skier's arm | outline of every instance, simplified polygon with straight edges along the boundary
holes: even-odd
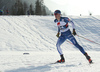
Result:
[[[58,26],[58,33],[60,33],[60,28]]]
[[[65,17],[64,21],[67,23],[71,23],[72,24],[72,28],[75,29],[75,27],[74,22],[67,17]]]
[[[75,25],[73,21],[71,20],[68,21],[72,24],[72,28],[75,29]]]
[[[72,25],[73,31],[73,35],[76,35],[75,26],[74,22],[73,21],[69,19],[69,21]]]
[[[58,32],[56,36],[59,37],[60,33],[60,28],[58,26]],[[56,24],[56,19],[54,21]]]
[[[60,33],[60,28],[58,26],[58,32],[56,36],[59,37]]]

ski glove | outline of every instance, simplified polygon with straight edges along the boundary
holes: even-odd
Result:
[[[73,34],[74,36],[77,35],[75,29],[73,29]]]
[[[59,38],[60,32],[59,34],[58,32],[56,36]]]

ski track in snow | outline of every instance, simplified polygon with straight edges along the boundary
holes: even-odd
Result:
[[[67,61],[63,64],[49,64],[55,62],[58,58],[59,60],[59,55],[56,49],[56,45],[57,37],[56,39],[57,28],[54,22],[54,17],[50,16],[29,16],[31,17],[25,16],[0,16],[0,57],[0,72],[95,72],[100,72],[99,65],[100,67],[100,45],[95,44],[84,39],[76,36],[75,37],[80,45],[87,51],[92,58],[94,62],[94,64],[93,65],[89,65],[87,61],[83,55],[79,52],[77,48],[70,44],[71,43],[66,42],[61,46],[65,56],[66,60]],[[96,42],[99,43],[100,43],[100,16],[80,16],[82,17],[76,16],[69,16],[74,22],[76,27],[76,31],[79,35]],[[23,55],[24,52],[29,53],[31,53],[28,55]],[[71,29],[72,26],[69,24]]]

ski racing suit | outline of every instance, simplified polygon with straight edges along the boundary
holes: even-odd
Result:
[[[68,22],[69,24],[69,21],[72,25],[73,29],[75,29],[75,25],[74,25],[73,21],[72,21],[67,17],[61,17],[59,22],[56,18],[54,21],[58,27],[58,34],[60,31],[61,35],[58,39],[56,46],[59,53],[61,56],[63,53],[61,47],[60,47],[63,42],[67,39],[68,39],[72,42],[75,47],[77,47],[84,55],[86,53],[83,48],[79,45],[75,38],[72,34],[69,28]]]

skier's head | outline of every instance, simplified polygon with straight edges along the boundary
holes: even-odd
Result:
[[[61,11],[60,10],[56,10],[54,13],[54,15],[61,14]]]
[[[60,10],[56,10],[54,13],[56,19],[57,19],[61,17],[61,11]]]

